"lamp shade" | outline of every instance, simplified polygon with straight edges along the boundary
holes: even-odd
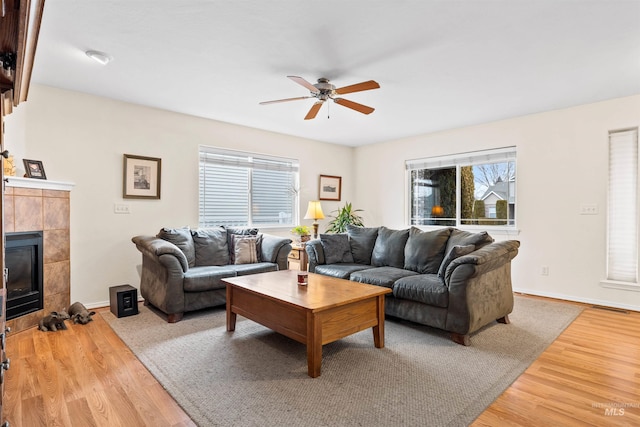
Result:
[[[310,201],[308,205],[308,208],[306,213],[304,217],[304,219],[313,219],[314,221],[320,219],[324,219],[325,217],[323,213],[321,205],[319,201]]]

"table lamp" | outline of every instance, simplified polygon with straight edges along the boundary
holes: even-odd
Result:
[[[325,218],[322,209],[321,205],[319,201],[310,201],[308,205],[307,211],[303,219],[314,219],[313,225],[314,235],[314,239],[318,239],[318,228],[319,224],[318,224],[317,220]]]

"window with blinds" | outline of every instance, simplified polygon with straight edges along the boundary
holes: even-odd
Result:
[[[636,284],[638,280],[638,128],[629,130],[610,132],[609,137],[609,157],[607,239],[607,280],[619,282],[624,282]]]
[[[257,226],[262,227],[277,226],[288,227],[297,223],[297,185],[299,177],[299,164],[297,160],[272,157],[250,153],[218,149],[201,145],[199,155],[199,223],[201,227],[222,225],[229,226]]]

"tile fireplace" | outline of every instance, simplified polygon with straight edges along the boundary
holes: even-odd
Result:
[[[74,185],[66,182],[15,177],[7,177],[3,201],[5,233],[7,240],[5,249],[9,249],[13,233],[26,235],[38,233],[42,234],[42,275],[41,308],[23,314],[19,314],[7,321],[7,325],[15,332],[35,327],[44,314],[69,308],[70,302],[70,285],[71,281],[70,262],[70,192]],[[22,290],[22,285],[18,285],[17,294],[32,292]]]

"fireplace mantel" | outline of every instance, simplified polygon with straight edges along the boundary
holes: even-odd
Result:
[[[70,182],[46,180],[30,178],[24,178],[12,176],[6,176],[6,186],[11,187],[30,188],[48,190],[71,191],[76,184]]]

